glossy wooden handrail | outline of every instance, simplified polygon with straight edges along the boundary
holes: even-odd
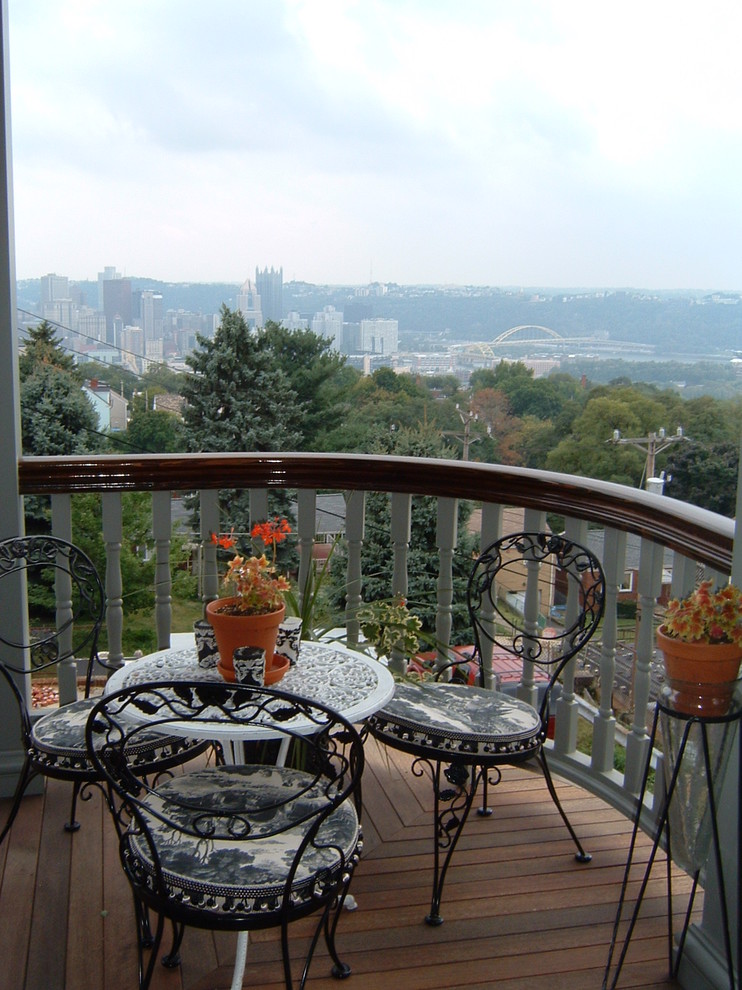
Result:
[[[355,454],[289,453],[201,453],[193,454],[147,454],[132,456],[23,457],[19,462],[19,491],[23,494],[94,492],[274,488],[384,491],[466,499],[534,508],[636,533],[720,571],[731,570],[734,523],[729,519],[670,498],[607,482],[570,475],[505,466],[447,460]]]

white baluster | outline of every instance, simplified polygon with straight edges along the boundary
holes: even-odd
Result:
[[[436,539],[439,557],[439,571],[437,583],[436,640],[436,662],[438,666],[448,662],[453,612],[453,558],[457,544],[458,500],[449,498],[438,498]]]
[[[598,714],[593,723],[592,766],[596,772],[609,772],[613,770],[616,732],[616,721],[612,705],[612,699],[615,681],[618,634],[617,614],[619,589],[623,584],[625,569],[626,534],[607,527],[604,533],[603,556],[602,562],[605,578],[605,609],[602,627],[602,639],[599,665],[600,701]]]
[[[309,585],[312,573],[314,544],[316,532],[316,507],[317,503],[316,490],[300,489],[297,494],[297,510],[298,518],[297,522],[300,558],[298,580],[298,600],[300,613],[302,612],[305,592],[313,593]]]
[[[481,552],[502,535],[503,508],[501,504],[483,503],[481,516],[480,545]],[[498,686],[492,668],[493,649],[494,643],[486,638],[481,644],[484,679],[484,686],[491,689]],[[494,606],[488,604],[490,596],[486,596],[484,602],[480,619],[485,629],[490,636],[494,637],[495,622],[495,613]]]
[[[60,570],[55,570],[56,628],[62,630],[59,637],[60,652],[68,656],[57,665],[57,674],[60,704],[64,705],[77,700],[77,667],[76,658],[72,656],[73,640],[73,629],[70,623],[72,616],[72,584],[70,575]],[[51,498],[52,520],[52,535],[72,543],[71,500],[70,494],[56,494]]]
[[[406,598],[408,587],[408,575],[407,570],[410,540],[411,536],[411,496],[406,493],[391,493],[391,535],[393,559],[392,594]],[[400,650],[393,650],[390,660],[390,668],[397,673],[405,673],[408,659]]]
[[[212,534],[218,534],[220,525],[218,494],[217,490],[208,489],[200,491],[200,532],[202,548],[201,571],[202,576],[201,593],[201,599],[205,605],[219,596],[219,580],[217,560],[217,547],[212,538]]]
[[[365,501],[366,493],[362,491],[350,491],[345,493],[346,511],[347,564],[346,573],[346,633],[348,645],[355,646],[359,643],[360,625],[356,616],[362,605],[362,593],[363,583],[361,553],[365,531]]]
[[[647,717],[650,694],[651,666],[655,648],[654,607],[661,588],[664,547],[644,538],[641,545],[638,590],[639,601],[636,663],[634,673],[634,688],[633,692],[634,718],[628,738],[625,775],[625,788],[632,793],[639,793],[649,742],[647,727]]]
[[[122,634],[123,628],[123,590],[121,568],[122,522],[122,503],[121,492],[108,492],[102,494],[102,519],[103,537],[106,549],[106,568],[105,585],[107,602],[106,619],[108,638],[108,655],[109,665],[120,666],[123,662]]]
[[[571,753],[576,751],[579,707],[574,690],[575,672],[578,658],[574,657],[565,667],[561,676],[562,688],[561,694],[553,706],[556,717],[554,740],[554,749],[561,753]],[[579,589],[576,582],[569,580],[565,613],[565,624],[568,628],[576,621],[580,606]],[[582,545],[587,543],[587,521],[568,518],[566,522],[565,531],[567,538]]]
[[[158,649],[167,649],[170,645],[170,636],[172,624],[172,581],[170,563],[171,537],[172,528],[171,513],[172,496],[169,491],[152,493],[153,536],[155,549],[155,621]]]

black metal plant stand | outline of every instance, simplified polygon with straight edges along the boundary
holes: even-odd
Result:
[[[742,778],[742,732],[738,731],[742,708],[737,707],[725,716],[705,717],[677,712],[664,697],[656,704],[648,751],[607,962],[602,986],[603,990],[615,990],[639,914],[657,852],[663,840],[667,855],[668,945],[670,977],[676,979],[682,957],[700,873],[709,855],[708,843],[717,874],[725,951],[730,990],[740,987],[735,978],[735,963],[730,934],[728,902],[722,867],[716,791],[720,790],[735,731],[740,752],[740,778]],[[652,835],[653,842],[644,875],[612,977],[611,972],[651,764],[651,757],[659,729],[665,741],[666,776],[667,787]],[[692,886],[676,950],[673,956],[671,861],[675,858],[692,877]],[[736,879],[737,919],[742,921],[742,896],[739,869],[742,865],[742,790],[741,779],[738,783],[738,875]],[[736,937],[737,977],[742,977],[742,939]],[[673,829],[679,836],[678,847],[686,846],[673,852],[671,841]],[[683,796],[693,803],[689,806],[678,807]]]

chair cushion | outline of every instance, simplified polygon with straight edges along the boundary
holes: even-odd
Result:
[[[64,705],[45,714],[33,722],[31,736],[32,760],[48,772],[88,776],[92,779],[98,778],[88,758],[85,742],[85,727],[90,712],[98,699],[90,698]],[[136,745],[127,747],[127,756],[133,766],[145,765],[155,760],[163,761],[194,748],[201,749],[206,745],[203,741],[196,742],[180,737],[152,732],[137,733]]]
[[[279,911],[289,870],[300,842],[313,822],[301,821],[327,804],[327,796],[311,775],[299,770],[272,766],[231,765],[201,769],[166,780],[147,796],[142,814],[154,840],[161,865],[166,895],[181,905],[216,915],[263,915]],[[304,853],[292,885],[291,906],[297,910],[327,890],[333,890],[341,877],[351,870],[360,851],[360,828],[354,805],[349,799],[332,812],[320,828],[316,842],[327,847],[319,849],[311,843]],[[153,856],[144,835],[131,828],[125,858],[126,868],[134,882],[162,895],[155,885]],[[177,830],[177,824],[202,834],[192,835]],[[228,818],[215,818],[208,813],[216,808]],[[245,836],[245,818],[249,816],[249,838]],[[171,820],[167,822],[154,817],[158,812]]]
[[[413,751],[432,750],[437,757],[443,752],[452,756],[466,756],[468,762],[527,754],[539,746],[542,724],[538,712],[529,704],[499,692],[460,684],[437,682],[397,683],[394,696],[386,705],[367,720],[374,735],[393,746],[408,747]]]

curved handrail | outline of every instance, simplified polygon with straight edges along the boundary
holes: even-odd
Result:
[[[608,482],[571,475],[522,468],[451,460],[358,454],[272,453],[222,453],[115,455],[64,457],[22,457],[19,462],[19,491],[24,494],[96,491],[182,491],[230,488],[271,488],[385,491],[458,498],[520,506],[575,517],[638,534],[721,571],[731,571],[734,521],[716,514],[664,496]]]

